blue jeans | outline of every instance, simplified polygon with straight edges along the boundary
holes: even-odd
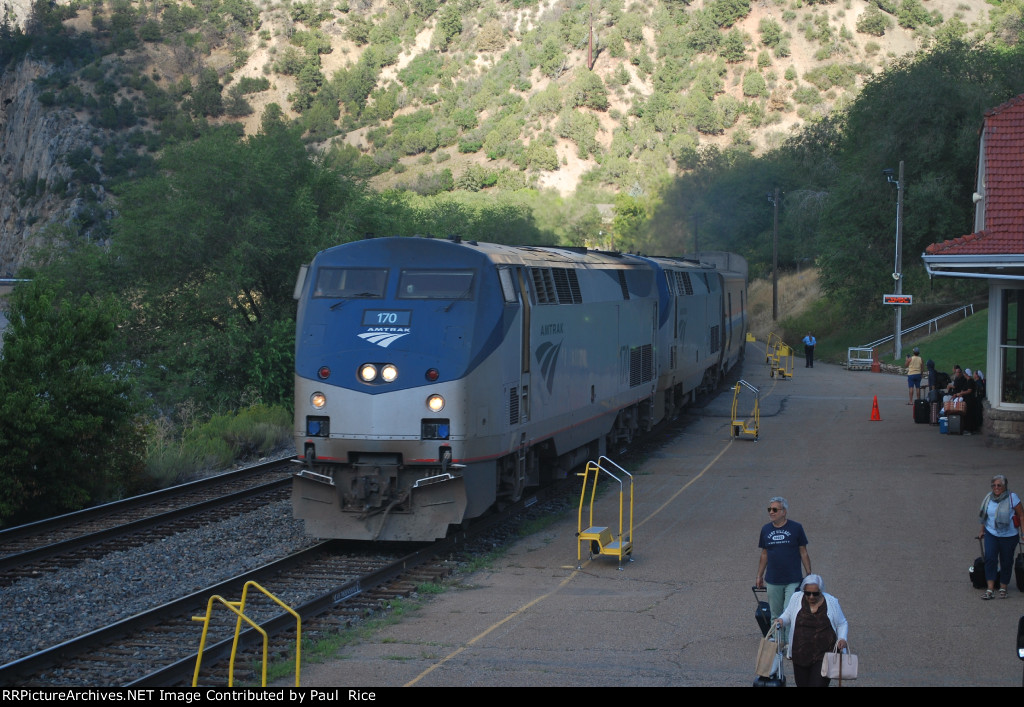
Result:
[[[984,538],[985,562],[985,573],[987,582],[997,582],[1003,586],[1008,586],[1013,568],[1013,559],[1019,539],[1018,535],[1003,537],[993,535],[986,530]],[[998,567],[998,579],[997,576],[997,565]]]

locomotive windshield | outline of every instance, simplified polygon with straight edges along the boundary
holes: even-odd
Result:
[[[428,269],[430,270],[401,270],[398,291],[398,299],[471,299],[474,274],[471,270]]]
[[[319,268],[313,295],[316,298],[383,298],[387,281],[387,269],[348,268]]]

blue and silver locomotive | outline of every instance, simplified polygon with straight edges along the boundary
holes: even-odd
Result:
[[[478,516],[501,499],[517,500],[527,488],[567,475],[576,465],[616,448],[679,410],[701,390],[713,388],[742,355],[746,330],[746,261],[726,253],[702,254],[701,260],[644,257],[575,248],[512,246],[438,239],[394,237],[348,243],[321,252],[299,275],[295,381],[296,447],[303,468],[293,480],[293,509],[312,535],[337,538],[423,541],[445,536],[450,525]]]

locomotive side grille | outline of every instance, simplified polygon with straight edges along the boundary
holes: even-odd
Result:
[[[530,268],[538,304],[557,304],[558,298],[553,277],[550,269],[546,268]]]
[[[715,353],[720,350],[721,344],[720,325],[716,325],[711,328],[711,353]]]
[[[649,344],[638,347],[630,348],[630,387],[636,387],[653,379],[653,349],[652,345]]]
[[[577,304],[582,303],[582,298],[576,271],[564,268],[530,268],[537,296],[537,304]]]
[[[628,287],[624,271],[619,269],[618,274],[620,286],[624,300],[628,300],[630,299]]]
[[[557,298],[560,303],[572,303],[572,298],[566,269],[559,268],[551,270],[557,293]]]
[[[509,393],[509,421],[511,425],[515,425],[519,424],[519,400],[518,387],[511,387]]]
[[[577,273],[575,270],[567,270],[570,289],[572,297],[572,301],[575,305],[583,302],[578,280]]]
[[[677,288],[678,294],[692,295],[694,293],[689,273],[676,271]]]

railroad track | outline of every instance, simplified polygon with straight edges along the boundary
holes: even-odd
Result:
[[[145,544],[209,522],[214,522],[288,496],[291,466],[289,461],[277,460],[144,495],[9,529],[0,532],[0,588],[20,579],[58,570],[114,551]]]
[[[367,543],[328,541],[174,601],[17,660],[0,667],[0,684],[16,686],[116,686],[139,687],[189,685],[195,668],[201,627],[192,617],[204,615],[211,596],[218,595],[229,601],[239,600],[244,582],[255,580],[301,614],[303,637],[338,631],[400,596],[408,596],[424,583],[438,581],[452,571],[455,565],[448,557],[476,546],[489,550],[515,533],[510,517],[528,515],[527,509],[555,493],[554,488],[530,497],[446,539],[397,558],[367,551]],[[224,607],[214,613],[203,661],[202,684],[228,685],[226,663],[234,634],[235,617]],[[295,619],[269,602],[250,599],[253,617],[274,639],[274,655],[293,655]],[[261,645],[262,637],[252,629],[241,633],[240,648]],[[247,672],[234,678],[259,683],[259,675]],[[554,502],[563,503],[561,495]]]

